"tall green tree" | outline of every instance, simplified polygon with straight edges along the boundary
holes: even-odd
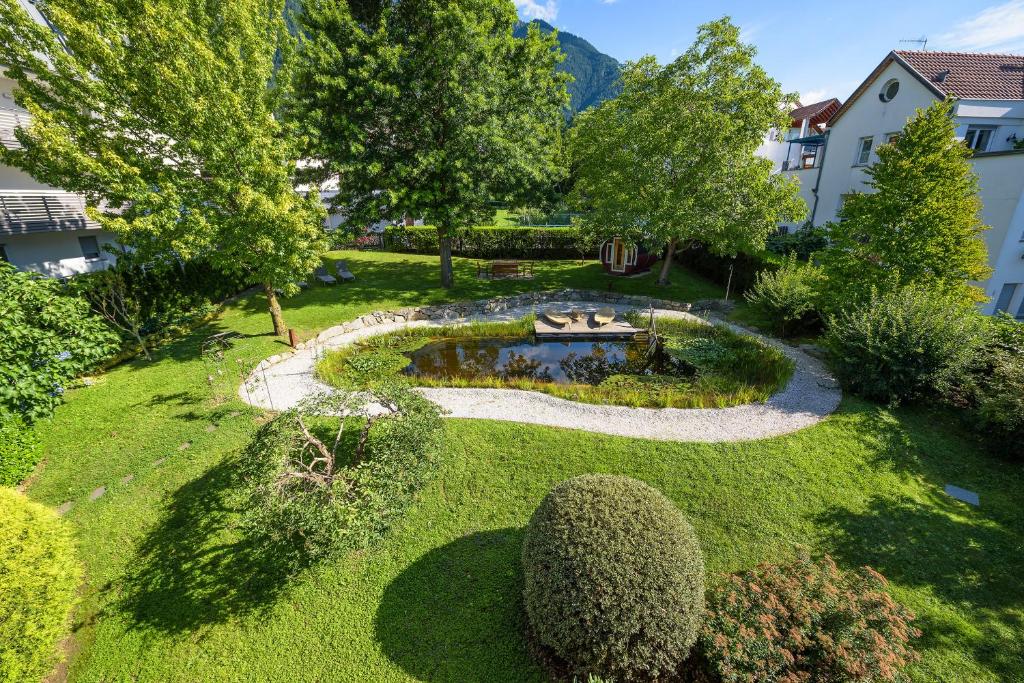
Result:
[[[806,211],[795,182],[772,173],[772,163],[754,154],[770,131],[788,128],[784,106],[791,100],[754,60],[756,49],[739,41],[739,29],[726,18],[699,26],[696,42],[674,62],[663,67],[650,55],[624,67],[622,94],[577,117],[569,143],[575,177],[574,199],[591,230],[607,236],[618,235],[631,242],[667,245],[667,255],[657,282],[666,285],[675,248],[699,242],[718,255],[761,249],[778,222],[799,220]]]
[[[144,253],[170,255],[174,259],[204,258],[223,271],[242,274],[263,286],[277,335],[287,333],[274,290],[295,291],[294,281],[312,271],[327,245],[322,225],[325,215],[316,190],[303,197],[294,191],[293,177],[299,150],[295,134],[275,117],[288,91],[293,40],[286,30],[283,0],[42,0],[37,4],[62,35],[35,23],[14,0],[0,0],[0,36],[8,76],[17,79],[16,100],[33,115],[31,126],[17,131],[23,149],[0,150],[1,161],[22,168],[44,182],[84,194],[95,217],[123,241]]]
[[[953,101],[938,101],[926,109],[919,109],[895,140],[878,148],[879,161],[866,169],[870,191],[848,195],[839,213],[840,222],[830,226],[831,247],[824,254],[823,263],[828,277],[829,307],[835,309],[870,298],[872,288],[882,294],[910,285],[976,301],[984,300],[983,291],[969,283],[988,277],[987,250],[981,234],[988,228],[979,217],[981,205],[977,178],[968,162],[972,152],[956,138],[952,114]]]
[[[375,23],[365,10],[354,16],[350,3],[331,0],[310,0],[304,4],[295,118],[305,123],[314,178],[341,180],[335,204],[355,225],[414,216],[436,227],[440,237],[441,285],[452,287],[451,240],[456,231],[492,218],[491,200],[515,200],[556,179],[561,172],[560,153],[563,108],[567,107],[566,76],[554,71],[560,57],[555,36],[544,36],[533,26],[522,40],[512,37],[517,15],[511,0],[396,0],[385,4]]]

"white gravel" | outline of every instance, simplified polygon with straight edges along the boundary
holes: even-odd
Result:
[[[741,333],[759,337],[794,361],[794,374],[786,387],[763,404],[753,404],[721,409],[657,409],[594,405],[565,400],[538,392],[504,389],[423,388],[417,390],[455,418],[490,419],[577,429],[598,433],[669,441],[730,442],[759,439],[790,433],[818,423],[837,408],[842,395],[837,383],[821,362],[800,350],[726,322],[712,320]],[[239,390],[240,397],[252,405],[271,410],[287,410],[309,396],[335,391],[314,377],[314,365],[325,353],[362,339],[408,327],[439,326],[478,321],[503,321],[519,319],[542,308],[579,308],[589,312],[608,304],[576,302],[554,302],[452,321],[424,321],[387,323],[348,332],[335,327],[319,336],[323,341],[256,369]],[[655,316],[699,318],[686,313],[656,310]],[[632,307],[616,307],[620,314]]]

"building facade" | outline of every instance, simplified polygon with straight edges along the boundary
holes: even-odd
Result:
[[[877,161],[877,147],[891,140],[918,111],[939,99],[953,98],[957,136],[975,152],[971,162],[979,179],[983,222],[992,228],[984,234],[993,275],[981,284],[990,300],[983,307],[984,312],[1006,311],[1024,320],[1024,56],[968,53],[894,51],[888,55],[829,120],[826,143],[815,166],[783,170],[786,175],[799,178],[814,226],[834,221],[847,195],[868,190],[866,168]]]

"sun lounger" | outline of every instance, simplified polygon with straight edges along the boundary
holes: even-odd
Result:
[[[354,274],[348,269],[347,262],[342,260],[335,263],[335,269],[338,277],[344,282],[350,282],[356,279]]]
[[[602,327],[614,321],[616,314],[613,308],[607,307],[603,307],[594,313],[594,320],[598,325]]]
[[[553,324],[564,327],[571,323],[571,319],[569,315],[558,311],[550,310],[546,310],[544,313],[544,317]]]
[[[318,281],[324,284],[335,284],[337,281],[337,279],[329,274],[325,268],[319,266],[316,270],[314,274]]]

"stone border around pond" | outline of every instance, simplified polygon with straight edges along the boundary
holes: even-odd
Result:
[[[740,333],[755,336],[781,351],[794,362],[794,373],[787,386],[764,403],[717,409],[632,408],[575,402],[536,392],[509,389],[417,388],[420,393],[443,408],[449,417],[499,420],[577,429],[598,433],[669,441],[728,442],[765,438],[789,433],[815,424],[837,409],[842,392],[821,361],[801,350],[721,320],[713,320]],[[464,303],[374,312],[326,330],[287,353],[275,355],[259,363],[239,389],[239,396],[251,405],[270,410],[287,410],[308,397],[336,390],[315,378],[315,367],[323,354],[366,338],[408,327],[437,326],[483,321],[512,321],[536,312],[544,305],[574,306],[593,309],[610,305],[618,314],[633,309],[655,309],[655,315],[698,319],[690,310],[713,314],[727,309],[728,302],[707,299],[691,305],[640,296],[570,289],[510,296]]]

